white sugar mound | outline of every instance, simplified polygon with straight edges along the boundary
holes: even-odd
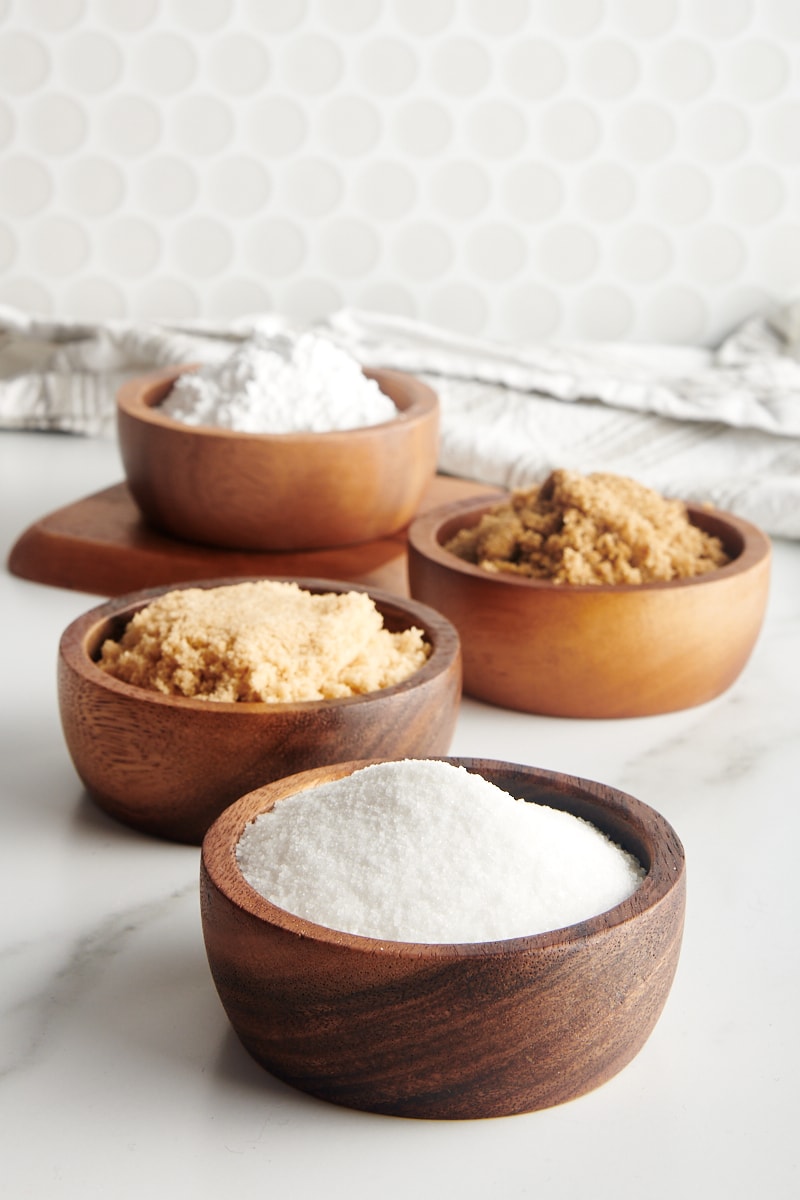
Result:
[[[645,874],[640,864],[594,826],[570,814],[543,805],[522,801],[462,767],[438,761],[408,760],[364,767],[350,776],[280,800],[272,811],[260,815],[244,829],[235,853],[244,878],[259,893],[288,912],[339,931],[393,941],[432,943],[482,942],[531,935],[571,925],[612,908],[635,892]]]
[[[220,364],[209,364],[196,371],[180,375],[158,411],[185,424],[210,426],[249,433],[329,432],[378,424],[396,418],[399,412],[393,401],[381,391],[375,381],[367,378],[354,358],[328,340],[309,332],[296,337],[286,334],[248,342]]]

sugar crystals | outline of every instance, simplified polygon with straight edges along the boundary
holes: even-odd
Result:
[[[205,425],[247,433],[325,432],[368,426],[395,419],[399,413],[393,401],[381,391],[375,381],[366,377],[355,359],[333,343],[310,332],[295,337],[285,334],[246,343],[221,364],[210,364],[181,375],[159,408],[163,414],[189,425]]]
[[[387,940],[430,943],[478,942],[530,935],[574,924],[617,905],[634,892],[645,874],[639,863],[588,822],[548,806],[522,801],[460,766],[426,759],[369,765],[346,777],[285,798],[247,826],[236,848],[241,873],[256,891],[291,913],[333,929]]]

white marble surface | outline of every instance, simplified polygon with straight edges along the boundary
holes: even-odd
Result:
[[[689,889],[686,935],[676,981],[659,1025],[635,1061],[599,1091],[555,1110],[487,1122],[417,1122],[356,1113],[309,1098],[273,1080],[247,1057],[230,1031],[208,973],[198,922],[198,850],[150,840],[109,821],[84,796],[61,738],[55,691],[55,653],[62,628],[99,598],[41,586],[1,573],[3,693],[0,759],[2,1036],[0,1090],[3,1195],[41,1200],[237,1195],[239,1190],[295,1199],[421,1196],[587,1198],[791,1198],[800,1193],[797,1149],[800,979],[795,854],[800,838],[800,545],[777,543],[768,621],[741,679],[720,699],[693,711],[633,721],[574,722],[524,716],[465,701],[451,752],[531,763],[620,786],[661,811],[674,824],[687,850]],[[122,478],[114,444],[46,435],[0,433],[0,545],[4,558],[17,535],[38,516]]]

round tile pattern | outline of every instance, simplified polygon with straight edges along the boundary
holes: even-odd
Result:
[[[796,0],[730,0],[725,4],[689,5],[676,0],[338,0],[146,0],[17,0],[0,8],[0,301],[39,315],[76,319],[221,319],[274,308],[302,325],[346,304],[428,320],[468,335],[527,340],[584,338],[713,342],[750,311],[793,294],[800,264],[800,225],[796,217],[800,160],[800,19]]]

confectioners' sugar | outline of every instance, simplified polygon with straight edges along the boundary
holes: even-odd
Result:
[[[530,935],[568,926],[610,909],[633,893],[645,874],[639,863],[592,825],[568,813],[518,799],[459,765],[429,760],[408,760],[366,766],[349,776],[285,798],[245,827],[236,849],[237,860],[245,879],[263,896],[293,914],[340,931],[394,941],[442,943],[480,942]]]
[[[248,433],[326,432],[373,425],[394,419],[398,414],[394,402],[380,390],[375,381],[367,378],[354,358],[328,340],[309,332],[295,337],[285,334],[246,343],[220,364],[208,364],[197,371],[182,374],[160,406],[161,413],[189,425],[207,425]]]

